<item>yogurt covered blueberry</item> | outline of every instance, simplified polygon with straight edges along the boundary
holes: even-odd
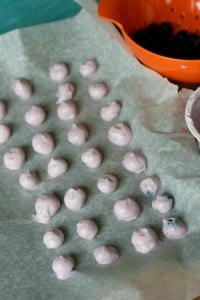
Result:
[[[69,129],[67,134],[68,140],[71,144],[77,145],[79,146],[85,144],[87,142],[89,135],[88,129],[83,125],[79,124],[73,124],[71,128]]]
[[[170,239],[180,239],[184,237],[186,235],[187,231],[187,226],[180,220],[177,218],[171,217],[167,219],[163,219],[163,224],[162,229],[165,236]]]
[[[94,257],[97,263],[103,265],[108,265],[113,263],[119,258],[119,254],[116,248],[111,246],[100,246],[96,248],[95,247],[94,253]]]
[[[83,63],[81,64],[80,69],[80,74],[84,77],[88,77],[92,75],[96,72],[97,68],[97,64],[96,60],[92,59],[89,59],[87,60]]]
[[[117,189],[118,184],[118,180],[116,176],[111,174],[106,174],[98,179],[97,186],[99,190],[100,191],[105,194],[109,194],[113,192]]]
[[[19,147],[14,147],[4,153],[3,159],[5,167],[11,170],[17,170],[21,168],[24,165],[25,161],[25,153],[23,149]]]
[[[127,199],[122,199],[115,202],[114,207],[114,212],[117,219],[128,222],[134,220],[139,216],[140,212],[140,208],[136,201],[134,199],[126,198]]]
[[[27,100],[32,96],[33,90],[31,82],[29,80],[22,78],[18,78],[14,80],[13,85],[12,87],[14,92],[17,96],[23,100]]]
[[[32,106],[25,114],[25,119],[26,123],[32,126],[37,126],[41,124],[45,121],[46,115],[46,114],[43,108],[39,106]]]
[[[131,141],[133,136],[132,131],[129,126],[124,123],[119,123],[110,127],[108,131],[108,140],[112,143],[119,146],[124,146],[130,143]]]
[[[104,83],[94,83],[90,84],[88,91],[90,96],[94,101],[98,101],[102,99],[106,96],[108,92],[108,88],[106,84]]]
[[[126,169],[131,172],[138,174],[144,172],[147,167],[147,162],[146,158],[142,152],[140,151],[133,151],[125,154],[123,158],[122,163],[125,169]]]
[[[108,122],[111,121],[117,117],[121,110],[121,105],[120,103],[116,101],[112,101],[112,102],[106,105],[101,108],[100,113],[101,119]]]
[[[133,232],[131,240],[134,247],[137,252],[141,253],[146,254],[153,250],[158,244],[158,239],[156,233],[150,228],[141,228],[137,230],[136,230]]]
[[[69,73],[69,69],[67,65],[64,63],[56,63],[52,65],[49,69],[49,75],[52,80],[57,81],[62,81],[67,77]]]
[[[52,268],[56,276],[59,280],[65,280],[71,277],[74,267],[75,264],[73,258],[70,256],[58,256],[53,260],[52,267]]]

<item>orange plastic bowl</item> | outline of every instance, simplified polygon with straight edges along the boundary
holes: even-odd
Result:
[[[200,59],[188,60],[190,59],[180,59],[172,58],[156,54],[140,46],[130,38],[130,34],[132,34],[139,29],[147,27],[151,23],[155,23],[170,22],[173,26],[175,32],[182,30],[186,30],[189,32],[200,34],[200,0],[100,0],[98,8],[98,13],[101,18],[108,20],[115,24],[121,31],[126,42],[129,46],[134,56],[145,65],[173,81],[187,83],[200,83]]]

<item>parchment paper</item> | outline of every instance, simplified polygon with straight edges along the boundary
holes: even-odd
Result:
[[[14,31],[0,37],[0,74],[1,84],[0,97],[6,101],[8,106],[8,113],[4,123],[12,125],[12,136],[6,144],[0,147],[1,162],[0,177],[0,265],[1,269],[0,286],[0,299],[11,300],[65,300],[83,300],[87,299],[104,300],[154,300],[158,299],[169,300],[189,299],[200,294],[199,279],[200,264],[199,237],[200,220],[199,215],[199,169],[200,157],[193,138],[186,128],[184,120],[184,107],[191,90],[182,90],[178,96],[177,87],[155,73],[142,66],[119,46],[84,10],[79,15],[72,19],[31,28]],[[80,112],[76,121],[88,126],[90,133],[89,142],[84,146],[78,148],[67,143],[67,131],[72,122],[60,122],[56,115],[56,95],[57,85],[48,78],[48,69],[51,64],[58,61],[69,62],[71,73],[69,80],[75,83],[77,88],[74,99],[77,103]],[[139,181],[152,173],[160,176],[162,183],[161,191],[173,193],[175,200],[175,207],[169,216],[181,216],[188,225],[189,233],[184,239],[177,241],[169,241],[164,239],[161,231],[162,217],[151,208],[151,201],[143,196],[139,190]],[[76,213],[69,212],[64,206],[48,225],[36,224],[32,218],[36,197],[46,192],[55,192],[63,203],[64,192],[71,186],[83,186],[89,195],[85,207]],[[141,226],[150,226],[155,229],[161,241],[160,246],[146,256],[135,252],[130,241],[133,230]],[[142,209],[141,215],[137,220],[127,223],[117,221],[113,214],[113,205],[116,200],[128,196],[135,197]],[[110,144],[106,136],[109,125],[121,121],[129,123],[133,130],[134,138],[129,146],[120,148]],[[148,160],[148,169],[142,175],[134,175],[123,169],[121,162],[124,152],[141,148]],[[54,256],[70,253],[75,258],[76,266],[73,276],[67,281],[58,281],[50,268]],[[27,162],[22,170],[14,172],[5,169],[2,162],[2,154],[12,146],[23,146],[27,154]],[[48,131],[54,135],[57,147],[51,155],[45,156],[34,153],[31,146],[32,136],[38,131]],[[101,267],[96,264],[92,255],[94,247],[104,244],[114,245],[119,249],[121,256],[118,262],[110,266]],[[13,78],[18,76],[28,78],[34,83],[35,91],[31,101],[23,102],[15,97],[10,88]],[[80,239],[76,233],[76,222],[81,219],[90,217],[96,220],[100,228],[100,232],[94,240],[89,242]],[[47,121],[38,128],[31,128],[24,123],[24,113],[33,104],[41,104],[48,113]],[[70,163],[70,169],[64,176],[55,180],[49,179],[46,173],[47,164],[50,157],[64,156]],[[104,158],[102,166],[94,171],[88,170],[80,161],[81,153],[90,146],[98,147],[102,151]],[[55,226],[60,227],[65,233],[66,241],[58,250],[47,250],[42,242],[43,235],[47,229]],[[118,190],[109,197],[97,192],[96,184],[99,176],[109,172],[117,174],[120,182]],[[37,170],[41,178],[42,182],[38,188],[30,192],[25,191],[19,186],[18,179],[19,173],[26,169]],[[111,123],[104,123],[99,116],[100,107],[112,100],[120,100],[123,108],[119,117]],[[93,102],[90,98],[87,91],[89,83],[95,81],[106,81],[111,89],[108,95],[103,101]],[[95,57],[99,64],[98,72],[90,79],[81,78],[79,74],[79,66],[85,59]]]

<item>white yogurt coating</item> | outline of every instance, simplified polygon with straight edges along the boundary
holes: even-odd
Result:
[[[6,114],[6,106],[4,102],[0,101],[0,120],[3,120],[5,118]]]
[[[116,101],[112,101],[112,102],[102,107],[100,111],[100,116],[102,120],[103,118],[103,120],[108,122],[111,121],[116,118],[119,114],[121,110],[121,105],[120,103]]]
[[[102,265],[106,265],[114,263],[119,257],[119,253],[115,247],[109,246],[100,246],[96,248],[95,247],[94,253],[94,257],[97,263]]]
[[[151,197],[155,196],[159,189],[161,185],[160,179],[159,177],[155,175],[155,176],[148,177],[144,179],[140,182],[140,189],[145,196]]]
[[[92,220],[80,220],[76,225],[76,230],[79,236],[84,239],[89,240],[91,240],[97,235],[98,231],[98,227],[96,223]]]
[[[21,78],[18,78],[14,80],[13,85],[12,87],[14,92],[17,96],[23,100],[27,100],[32,96],[33,90],[31,83],[29,80]]]
[[[81,188],[71,188],[67,190],[64,197],[64,203],[67,208],[72,211],[77,211],[83,207],[86,201],[86,192]]]
[[[39,106],[31,106],[31,107],[25,114],[25,119],[26,123],[32,126],[37,126],[41,124],[45,121],[46,117],[46,114],[43,108]]]
[[[45,246],[49,249],[54,249],[60,247],[64,242],[64,235],[62,231],[58,228],[52,228],[45,233],[43,237],[43,242]]]
[[[113,192],[117,189],[118,185],[118,180],[116,176],[115,175],[107,174],[98,179],[97,186],[99,190],[100,191],[105,194],[109,194]]]
[[[58,105],[57,110],[57,115],[59,119],[64,121],[69,120],[75,119],[76,118],[78,114],[78,110],[76,105],[73,101],[69,100],[70,101],[64,101]]]
[[[93,100],[98,101],[102,99],[106,96],[108,92],[108,88],[106,84],[104,83],[94,83],[90,84],[88,91],[90,96]]]
[[[96,168],[100,166],[102,161],[102,155],[100,151],[95,148],[90,148],[83,153],[82,152],[81,158],[82,162],[88,167],[94,169],[92,168]]]
[[[92,75],[96,72],[97,68],[97,64],[96,60],[92,59],[90,59],[86,60],[82,65],[81,63],[80,70],[80,74],[84,77],[88,77]]]
[[[56,196],[54,194],[50,193],[46,193],[36,199],[35,206],[36,213],[33,217],[34,220],[39,223],[48,224],[51,219],[57,212],[60,208],[60,202]]]
[[[48,175],[52,178],[56,178],[66,173],[68,169],[68,164],[66,160],[62,158],[53,158],[49,161],[48,165],[47,170]]]
[[[132,235],[131,241],[136,251],[143,254],[146,254],[153,250],[158,244],[159,242],[156,233],[150,228],[141,228],[139,229],[134,231]]]
[[[81,145],[85,144],[88,139],[89,135],[88,129],[83,125],[79,124],[73,124],[69,130],[68,131],[67,135],[68,141],[72,144],[77,145]]]
[[[126,153],[123,157],[122,163],[125,169],[129,171],[134,173],[139,174],[145,171],[147,167],[147,160],[143,153],[139,151],[134,151]]]
[[[119,220],[126,221],[128,222],[136,219],[140,214],[140,208],[136,201],[135,200],[130,198],[125,198],[127,199],[122,199],[115,202],[114,207],[114,213],[117,219]]]
[[[40,182],[39,178],[36,173],[37,172],[31,171],[27,170],[29,171],[23,172],[25,173],[20,174],[19,178],[19,182],[21,186],[25,189],[26,189],[30,190],[36,188],[34,187],[38,186],[39,182]]]
[[[109,128],[108,133],[108,140],[112,143],[119,146],[124,146],[130,143],[132,139],[133,136],[132,131],[129,126],[123,123],[117,123]]]
[[[9,126],[8,125],[0,124],[0,144],[5,144],[3,143],[7,142],[11,135],[11,130]]]
[[[173,197],[167,194],[163,194],[165,195],[156,195],[155,199],[153,199],[152,203],[152,207],[159,212],[163,214],[168,213],[172,208],[173,207],[174,199]]]
[[[62,101],[67,101],[71,100],[74,94],[75,88],[74,84],[73,84],[69,82],[59,85],[58,89],[58,93],[57,94],[58,100],[57,102],[58,104],[64,102]]]
[[[14,147],[4,153],[3,159],[5,167],[11,170],[17,170],[21,168],[24,165],[25,161],[25,153],[23,149],[19,147]]]
[[[69,278],[72,274],[73,270],[75,264],[73,258],[70,256],[57,256],[53,261],[52,265],[52,269],[54,272],[56,276],[59,280],[65,280]]]
[[[163,224],[162,229],[165,236],[170,239],[180,239],[184,237],[186,235],[187,231],[187,227],[183,222],[176,218],[169,218],[167,219],[163,219]]]
[[[64,63],[56,63],[52,65],[49,69],[49,75],[52,80],[57,81],[62,81],[67,77],[69,73],[69,69],[67,65]]]
[[[50,134],[46,132],[42,132],[35,135],[34,136],[32,139],[32,146],[34,151],[40,154],[42,154],[46,155],[52,152],[55,147],[54,139],[53,138]]]

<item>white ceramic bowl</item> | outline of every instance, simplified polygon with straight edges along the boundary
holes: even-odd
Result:
[[[198,148],[200,149],[200,87],[199,87],[192,93],[186,105],[185,112],[185,120],[188,128],[196,140],[198,144]]]

